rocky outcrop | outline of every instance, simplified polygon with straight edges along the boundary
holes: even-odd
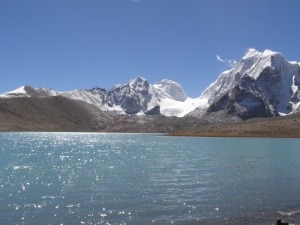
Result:
[[[218,100],[211,104],[207,110],[207,113],[215,112],[220,111],[224,111],[225,115],[230,115],[237,116],[243,119],[247,119],[259,117],[271,117],[278,116],[278,114],[271,103],[263,94],[259,92],[259,88],[256,83],[254,79],[248,76],[244,76],[240,81],[238,85],[233,88],[225,94]]]
[[[143,113],[146,115],[160,115],[161,114],[160,110],[160,106],[156,106],[151,109]]]
[[[108,99],[112,99],[114,104],[121,107],[126,114],[136,114],[141,111],[143,111],[141,112],[147,111],[148,105],[152,99],[153,93],[152,87],[150,85],[146,79],[139,77],[133,80],[132,80],[127,84],[114,88],[108,92]]]

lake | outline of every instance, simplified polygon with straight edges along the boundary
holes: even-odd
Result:
[[[31,225],[50,224],[56,225],[97,224],[132,224],[136,225],[153,224],[170,224],[189,225],[198,224],[219,225],[223,224],[238,225],[252,224],[271,225],[278,218],[290,223],[300,223],[300,139],[215,138],[171,137],[159,135],[133,134],[69,133],[0,133],[0,220],[2,225],[21,224]]]

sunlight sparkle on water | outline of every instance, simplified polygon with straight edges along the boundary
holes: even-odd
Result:
[[[250,224],[272,224],[278,215],[288,218],[292,224],[299,219],[300,179],[298,175],[300,155],[298,149],[300,143],[298,139],[279,140],[263,139],[177,138],[161,136],[121,134],[67,133],[1,133],[0,138],[1,167],[0,174],[0,195],[2,207],[0,218],[6,224],[22,224],[35,225],[42,221],[46,224],[59,224],[70,225],[75,223],[88,224],[185,224],[242,224],[246,220]],[[255,144],[256,148],[250,148]]]

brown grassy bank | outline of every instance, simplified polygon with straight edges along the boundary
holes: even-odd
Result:
[[[175,136],[191,136],[214,137],[263,137],[286,138],[300,138],[300,118],[299,113],[291,116],[280,117],[265,119],[259,119],[251,120],[239,123],[227,124],[215,124],[205,125],[195,128],[179,131],[175,132],[170,135]]]

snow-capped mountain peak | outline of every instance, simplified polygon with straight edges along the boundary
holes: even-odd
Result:
[[[8,95],[6,96],[26,96],[27,94],[26,88],[27,90],[29,86],[22,86],[12,91],[5,93],[6,94]]]
[[[146,87],[146,89],[149,88],[149,83],[145,78],[141,77],[137,77],[137,78],[130,80],[128,84],[130,87],[136,90],[144,90]]]
[[[242,60],[246,60],[246,59],[259,57],[262,53],[257,50],[254,48],[249,48],[246,52],[242,58]]]
[[[0,97],[3,98],[22,97],[45,97],[54,96],[58,95],[58,92],[51,89],[45,88],[34,88],[30,86],[26,85],[24,86],[22,86],[12,91],[4,93],[5,94],[0,94]]]
[[[269,57],[279,55],[277,56],[283,57],[283,55],[279,52],[274,51],[269,49],[266,49],[262,52],[259,51],[254,48],[249,48],[242,58],[242,60],[252,59],[255,58],[257,59],[263,57]]]
[[[287,61],[281,53],[269,50],[261,52],[254,49],[249,49],[239,62],[230,70],[222,73],[215,82],[210,85],[201,95],[200,99],[207,99],[210,106],[207,111],[215,112],[219,110],[225,110],[228,114],[232,113],[240,116],[243,118],[248,118],[260,116],[264,117],[269,116],[283,115],[296,112],[299,108],[300,94],[299,88],[300,86],[300,68],[298,63],[292,63]]]
[[[223,94],[234,87],[237,81],[246,76],[257,80],[265,68],[269,68],[278,69],[284,67],[284,64],[289,64],[282,55],[281,53],[268,50],[263,51],[265,52],[260,52],[253,48],[250,48],[245,54],[242,58],[234,67],[227,71],[225,71],[219,76],[215,82],[211,84],[208,88],[203,91],[200,98],[206,98],[210,102],[214,101],[214,99],[219,98]]]
[[[187,95],[183,89],[181,85],[176,82],[175,82],[171,80],[165,79],[161,81],[156,83],[153,85],[155,89],[159,94],[161,97],[162,98],[169,98],[174,100],[183,102],[184,101],[187,99]]]

